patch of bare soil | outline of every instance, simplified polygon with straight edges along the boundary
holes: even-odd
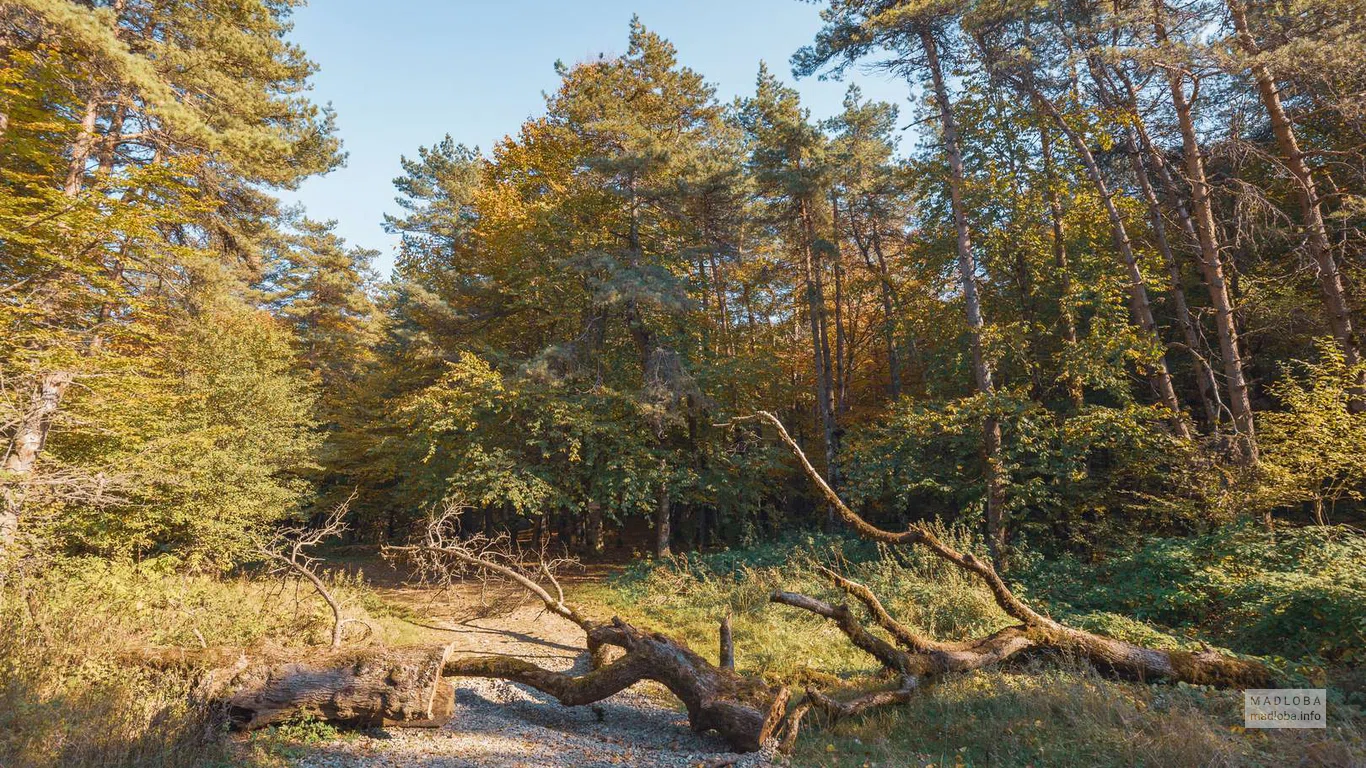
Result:
[[[713,734],[695,734],[689,728],[686,713],[663,689],[650,683],[641,683],[607,700],[588,707],[565,707],[546,694],[501,680],[452,678],[456,691],[455,715],[445,726],[433,729],[393,728],[347,736],[321,745],[293,763],[303,768],[325,768],[393,766],[519,768],[638,766],[645,768],[734,765],[746,768],[771,764],[768,753],[730,754],[724,741]],[[546,613],[516,590],[468,582],[445,590],[405,586],[380,574],[377,590],[388,600],[411,609],[421,627],[433,637],[454,641],[453,655],[505,654],[522,658],[549,669],[587,671],[589,661],[582,629],[560,617]],[[604,574],[591,571],[581,578],[599,578]]]

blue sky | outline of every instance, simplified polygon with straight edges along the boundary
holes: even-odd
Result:
[[[676,45],[682,63],[702,73],[724,101],[752,91],[760,59],[791,82],[788,58],[820,29],[819,5],[792,0],[611,0],[570,2],[543,0],[315,0],[296,13],[293,37],[320,66],[313,95],[317,101],[333,103],[349,159],[346,167],[308,182],[285,200],[304,204],[312,218],[338,220],[338,232],[351,243],[382,251],[376,267],[386,276],[392,264],[393,239],[381,230],[382,213],[394,211],[392,179],[400,173],[399,158],[450,133],[456,141],[488,149],[496,140],[516,131],[526,118],[544,111],[543,93],[556,88],[555,60],[574,61],[624,52],[631,14]],[[816,118],[838,113],[846,84],[808,78],[795,83]],[[905,105],[908,85],[881,74],[850,73],[867,96]]]

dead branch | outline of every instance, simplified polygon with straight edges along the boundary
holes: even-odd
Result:
[[[585,633],[587,646],[595,661],[591,672],[578,676],[547,670],[523,660],[501,656],[454,659],[445,663],[445,675],[502,678],[548,693],[567,706],[579,706],[600,701],[643,679],[658,682],[685,704],[693,730],[718,732],[735,751],[756,751],[771,736],[785,713],[789,691],[711,664],[673,637],[639,629],[617,617],[605,622],[595,621],[567,602],[552,566],[543,559],[530,566],[521,565],[500,542],[477,537],[461,540],[453,535],[459,510],[449,506],[431,519],[419,544],[386,548],[386,553],[401,554],[417,561],[425,576],[445,581],[467,571],[494,575],[513,582],[541,601],[547,611],[577,624]],[[604,664],[603,649],[612,646],[626,652],[618,660]]]
[[[807,610],[834,621],[855,645],[875,656],[886,669],[903,674],[934,676],[998,663],[1026,650],[1042,649],[1071,653],[1087,659],[1103,671],[1144,680],[1164,679],[1225,687],[1254,687],[1267,684],[1272,676],[1264,665],[1210,651],[1193,652],[1153,649],[1067,627],[1034,611],[1014,594],[990,564],[967,553],[958,552],[942,542],[924,525],[912,524],[907,531],[898,533],[875,527],[849,508],[827,483],[773,413],[761,411],[747,419],[760,419],[774,425],[779,437],[795,455],[801,467],[842,519],[864,538],[891,544],[923,546],[940,558],[980,577],[1003,612],[1022,623],[965,643],[938,643],[923,639],[893,620],[867,588],[834,574],[836,586],[860,600],[879,624],[908,649],[904,651],[872,635],[853,617],[847,606],[833,606],[806,596],[776,591],[771,597],[772,601]]]
[[[344,626],[350,623],[364,624],[372,635],[375,629],[363,619],[344,618],[341,604],[331,592],[316,571],[319,559],[308,555],[307,551],[329,538],[341,535],[347,529],[345,518],[351,502],[355,497],[355,492],[332,511],[320,527],[310,528],[300,526],[277,529],[271,537],[257,547],[257,553],[273,564],[272,573],[286,573],[307,580],[328,605],[333,615],[330,646],[338,649],[342,644]]]

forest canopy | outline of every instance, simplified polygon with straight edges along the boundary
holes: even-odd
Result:
[[[811,42],[791,58],[792,76],[836,79],[861,68],[904,80],[911,96],[901,105],[872,100],[851,84],[838,114],[812,115],[780,62],[759,63],[751,90],[730,102],[640,18],[630,20],[623,53],[555,64],[558,81],[540,111],[488,148],[440,136],[403,154],[392,209],[377,213],[398,243],[392,275],[375,273],[376,251],[355,247],[279,195],[346,162],[334,114],[308,92],[317,65],[289,37],[294,0],[6,0],[0,9],[0,562],[10,583],[68,562],[141,563],[215,577],[259,567],[264,541],[332,519],[347,544],[410,546],[440,510],[461,509],[454,536],[507,536],[594,560],[652,558],[768,546],[800,532],[849,533],[844,503],[884,531],[955,529],[1003,576],[1028,580],[1057,563],[1056,605],[1090,606],[1082,562],[1126,574],[1135,552],[1192,562],[1236,536],[1349,536],[1366,520],[1366,367],[1360,330],[1366,291],[1366,5],[1350,0],[968,3],[829,0]],[[1342,617],[1317,660],[1359,664],[1366,621]],[[795,454],[753,413],[768,412],[791,434]],[[1122,593],[1100,603],[1142,608],[1146,596]]]

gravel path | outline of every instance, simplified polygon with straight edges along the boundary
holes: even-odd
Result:
[[[344,737],[319,746],[293,763],[301,768],[373,768],[381,766],[415,766],[435,768],[541,768],[615,766],[654,768],[733,765],[742,768],[771,765],[769,753],[739,755],[726,752],[726,744],[714,734],[693,734],[680,704],[658,685],[644,682],[592,707],[565,707],[541,692],[501,680],[457,678],[455,716],[444,727],[432,729],[395,728]],[[526,604],[499,615],[473,617],[468,609],[486,597],[473,588],[437,594],[424,590],[383,588],[386,597],[432,617],[430,628],[455,641],[454,654],[479,655],[494,653],[514,655],[554,670],[587,670],[587,655],[582,631],[573,624]]]

